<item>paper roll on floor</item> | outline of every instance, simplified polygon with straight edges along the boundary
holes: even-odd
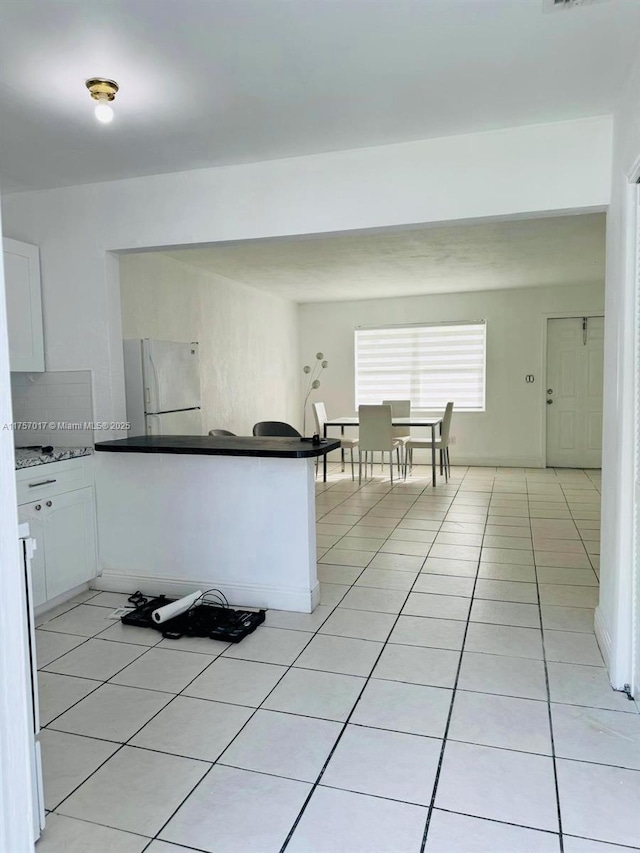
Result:
[[[155,623],[160,624],[185,612],[202,596],[203,592],[199,590],[194,593],[179,599],[156,610],[152,613],[152,618]]]

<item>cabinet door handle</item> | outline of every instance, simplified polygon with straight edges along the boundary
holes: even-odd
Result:
[[[35,508],[36,511],[40,511],[41,509],[41,505],[36,503]]]
[[[53,501],[49,500],[45,502],[47,507],[51,507],[52,506],[52,502]]]
[[[57,482],[57,480],[55,479],[49,479],[41,481],[27,484],[29,488],[45,485],[50,484]]]

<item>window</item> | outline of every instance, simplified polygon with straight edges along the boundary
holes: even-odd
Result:
[[[454,401],[455,411],[485,411],[485,360],[486,326],[484,320],[470,323],[451,323],[365,328],[355,329],[356,407],[362,404],[379,404],[384,399],[410,399],[413,409],[425,411],[438,411],[443,409],[448,401]]]

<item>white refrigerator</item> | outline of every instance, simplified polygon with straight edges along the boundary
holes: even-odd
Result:
[[[124,355],[127,419],[130,424],[129,435],[201,435],[203,431],[201,417],[199,355],[197,342],[174,342],[149,339],[124,339]]]

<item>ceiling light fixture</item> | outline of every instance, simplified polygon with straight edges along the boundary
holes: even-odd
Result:
[[[102,123],[108,123],[112,121],[114,113],[110,104],[114,99],[119,87],[115,81],[103,78],[91,78],[86,81],[86,86],[89,91],[92,98],[96,101],[95,112],[96,119]]]

